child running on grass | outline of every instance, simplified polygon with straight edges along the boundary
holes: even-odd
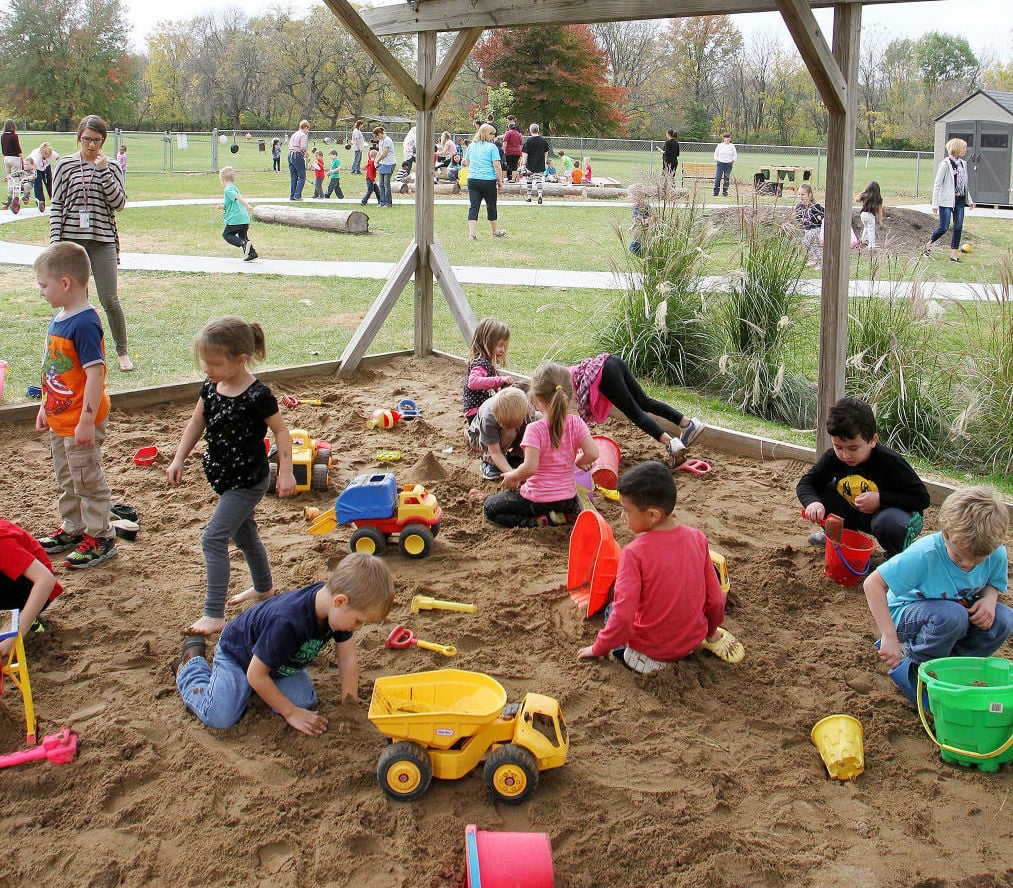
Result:
[[[342,702],[357,699],[359,674],[353,633],[368,623],[379,623],[389,614],[395,593],[387,568],[381,560],[360,552],[346,555],[326,580],[266,600],[243,612],[224,627],[210,667],[206,659],[206,639],[198,634],[185,640],[176,668],[176,682],[185,706],[207,726],[224,730],[240,721],[253,691],[294,729],[313,737],[327,730],[327,718],[312,710],[318,698],[306,669],[332,637],[336,643]]]
[[[275,397],[249,370],[252,360],[266,357],[265,334],[258,323],[249,324],[237,317],[222,317],[208,323],[195,340],[195,356],[206,376],[198,401],[167,472],[170,482],[177,485],[182,479],[185,460],[203,434],[207,443],[202,462],[207,479],[220,498],[201,539],[206,565],[206,590],[204,615],[185,630],[190,634],[208,635],[220,632],[225,625],[224,614],[230,574],[229,543],[232,539],[245,557],[254,586],[231,598],[233,603],[262,600],[274,594],[271,568],[254,519],[254,511],[269,487],[269,469],[264,440],[268,427],[274,433],[278,456],[277,494],[284,498],[295,491],[290,434],[281,417]]]
[[[468,423],[477,414],[480,406],[501,388],[512,384],[512,378],[498,374],[497,366],[506,366],[510,332],[506,324],[494,318],[488,317],[479,321],[472,338],[463,388],[463,414]]]
[[[219,207],[224,211],[224,229],[221,237],[233,246],[241,248],[244,254],[244,261],[251,261],[258,258],[258,254],[248,236],[252,207],[241,195],[235,183],[235,169],[229,165],[220,169],[220,181],[224,188],[223,204]]]
[[[605,656],[610,653],[627,667],[643,675],[657,672],[667,663],[683,659],[699,646],[729,663],[739,663],[744,657],[744,646],[723,627],[725,597],[710,558],[707,538],[699,530],[678,524],[673,513],[677,497],[676,486],[669,469],[655,460],[637,465],[619,477],[618,488],[623,520],[636,537],[621,553],[612,606],[607,611],[606,622],[593,644],[578,651],[579,660]]]
[[[520,466],[504,474],[502,480],[503,491],[485,499],[484,514],[491,521],[504,527],[525,527],[556,526],[566,524],[580,511],[574,471],[575,463],[586,470],[598,458],[598,449],[584,421],[569,411],[572,388],[568,369],[558,364],[548,363],[539,366],[532,377],[530,399],[543,418],[528,424],[521,442],[525,460]],[[582,452],[578,463],[578,450]]]
[[[372,194],[376,194],[378,204],[380,201],[380,193],[377,184],[377,168],[376,163],[377,151],[375,148],[371,148],[368,153],[365,175],[366,185],[366,192],[360,202],[364,207]]]

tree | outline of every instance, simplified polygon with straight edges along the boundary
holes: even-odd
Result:
[[[652,21],[594,23],[590,27],[597,43],[604,53],[611,73],[611,84],[625,90],[626,100],[623,110],[627,117],[637,121],[641,130],[652,130],[649,120],[652,113],[658,112],[659,122],[664,122],[663,129],[674,124],[674,118],[659,90],[654,87],[656,82],[665,76],[665,61],[658,23]]]
[[[726,71],[742,47],[741,34],[727,15],[673,19],[666,35],[669,46],[669,68],[672,72],[675,85],[681,93],[685,104],[696,103],[712,111],[722,87]]]
[[[932,31],[922,35],[914,44],[915,62],[925,84],[930,87],[944,81],[967,80],[976,79],[979,73],[978,61],[971,49],[966,38]]]
[[[987,68],[983,74],[983,86],[987,89],[1008,92],[1013,92],[1013,62],[1007,63],[997,61]]]
[[[56,121],[66,130],[82,116],[94,113],[114,121],[126,116],[133,117],[136,104],[136,63],[127,50],[127,13],[121,0],[10,0],[8,9],[0,17],[0,79],[8,101],[16,116],[39,121]]]
[[[609,84],[608,63],[587,25],[571,25],[491,31],[476,47],[473,53],[480,67],[485,84],[507,84],[513,92],[513,112],[522,120],[539,122],[545,133],[588,131],[613,135],[624,130],[627,119],[620,109],[625,97],[625,90]]]

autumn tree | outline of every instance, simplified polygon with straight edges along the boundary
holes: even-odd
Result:
[[[512,112],[522,120],[538,122],[545,133],[568,133],[577,132],[613,135],[623,132],[628,120],[621,110],[625,95],[624,89],[609,84],[609,68],[604,54],[596,43],[589,27],[584,25],[492,30],[476,47],[473,54],[481,69],[484,82],[496,86],[505,83],[513,92]]]

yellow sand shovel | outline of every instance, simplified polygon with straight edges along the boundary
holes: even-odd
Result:
[[[420,610],[434,609],[466,613],[476,613],[478,609],[476,605],[436,599],[428,596],[420,595],[414,595],[411,601],[411,613],[418,614]]]

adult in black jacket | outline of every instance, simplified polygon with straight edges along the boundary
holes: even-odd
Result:
[[[680,149],[677,132],[672,129],[668,129],[666,135],[667,137],[662,148],[663,158],[663,167],[666,174],[671,175],[675,175],[680,153]]]

